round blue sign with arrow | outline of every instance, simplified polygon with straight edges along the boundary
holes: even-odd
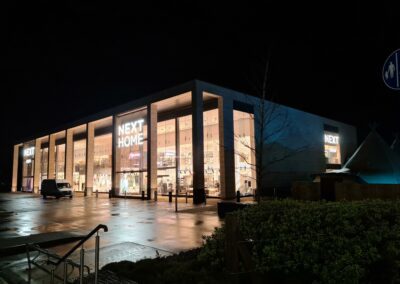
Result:
[[[386,59],[385,64],[384,64],[382,73],[384,82],[385,82],[386,86],[392,89],[396,90],[400,90],[400,69],[399,71],[400,65],[400,49],[399,49],[395,51]]]

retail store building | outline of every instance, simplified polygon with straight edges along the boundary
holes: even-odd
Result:
[[[94,192],[108,192],[112,188],[116,196],[143,196],[152,200],[154,193],[167,194],[171,191],[193,196],[193,203],[203,202],[205,195],[225,199],[233,199],[238,189],[242,195],[253,195],[256,186],[255,161],[255,142],[260,132],[256,122],[260,115],[260,99],[252,96],[204,82],[195,80],[125,104],[25,140],[14,145],[12,191],[40,192],[41,180],[48,178],[67,179],[73,186],[74,190],[90,195]],[[340,167],[357,147],[356,130],[353,126],[284,106],[266,102],[268,121],[264,132],[265,164],[265,187],[289,187],[293,180],[306,179],[312,174]]]

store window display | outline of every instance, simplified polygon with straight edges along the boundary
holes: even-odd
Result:
[[[116,177],[119,187],[116,191],[116,195],[141,195],[142,191],[146,191],[147,187],[147,109],[143,109],[123,114],[116,117],[116,126],[114,130],[116,137]]]
[[[203,113],[204,141],[204,182],[206,194],[209,196],[220,197],[220,157],[219,150],[220,146],[219,139],[219,128],[218,109],[214,109],[212,110],[206,111]]]
[[[94,163],[93,190],[100,192],[107,192],[111,189],[112,185],[112,138],[112,133],[107,134],[95,137],[94,142]]]
[[[326,163],[328,164],[335,165],[339,165],[341,164],[340,143],[339,134],[334,132],[324,131],[324,143],[325,153]]]
[[[158,194],[167,194],[170,192],[175,191],[176,187],[176,135],[175,126],[176,122],[174,118],[169,120],[163,121],[157,123],[157,167],[158,169],[157,174]]]
[[[86,183],[86,139],[81,139],[83,140],[74,141],[73,171],[73,185],[74,191],[84,191]]]
[[[48,163],[48,147],[44,148],[43,147],[40,151],[41,158],[40,159],[40,178],[39,189],[41,189],[41,182],[45,179],[47,179]]]
[[[179,141],[178,145],[179,149],[179,167],[177,173],[178,173],[179,189],[179,194],[184,194],[188,193],[190,196],[193,192],[193,179],[192,156],[192,115],[186,115],[188,116],[179,117]]]
[[[254,151],[255,147],[254,140],[254,118],[252,114],[245,112],[234,110],[234,140],[235,162],[235,177],[236,191],[240,191],[241,195],[245,196],[248,195],[253,195],[256,184],[256,175],[254,166],[255,164],[255,155]]]
[[[55,175],[56,179],[64,179],[65,171],[65,144],[61,144],[56,146],[56,152],[55,159],[56,157]]]

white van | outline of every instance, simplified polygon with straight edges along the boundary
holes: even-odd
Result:
[[[42,181],[41,188],[41,194],[44,200],[45,198],[46,200],[47,196],[53,196],[57,198],[68,196],[71,198],[73,197],[73,190],[70,184],[67,180],[46,179]]]

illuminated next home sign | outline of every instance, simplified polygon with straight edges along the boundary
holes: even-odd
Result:
[[[142,145],[143,143],[144,138],[143,131],[144,119],[137,119],[139,120],[124,123],[118,126],[118,148],[123,148],[132,146],[137,145]]]
[[[35,147],[29,147],[31,148],[27,148],[23,150],[23,156],[25,157],[29,156],[33,156],[34,154]]]
[[[338,135],[326,134],[324,135],[325,141],[325,143],[330,144],[336,145],[339,144],[339,137]]]

